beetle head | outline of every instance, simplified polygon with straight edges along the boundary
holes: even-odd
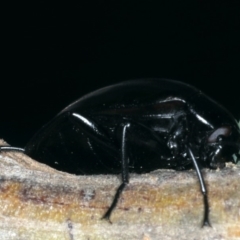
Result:
[[[226,162],[233,162],[237,163],[238,160],[240,160],[240,129],[238,125],[232,126],[228,125],[224,125],[214,130],[207,138],[207,158],[209,162],[209,167],[214,169],[218,168],[222,168],[224,167]]]

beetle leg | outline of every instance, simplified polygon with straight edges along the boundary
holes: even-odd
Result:
[[[122,174],[122,182],[120,186],[118,188],[114,197],[113,201],[111,205],[105,214],[104,213],[103,219],[106,219],[110,221],[110,217],[112,212],[116,206],[120,197],[121,194],[124,189],[129,182],[129,173],[128,160],[126,143],[127,141],[126,135],[127,129],[128,128],[130,127],[130,124],[128,123],[123,126],[122,134],[121,151],[121,156]]]
[[[203,225],[201,226],[212,226],[210,225],[209,216],[209,208],[207,192],[206,186],[200,169],[196,159],[195,158],[192,152],[192,151],[189,146],[187,147],[189,155],[191,158],[194,165],[195,169],[197,173],[201,188],[202,196],[203,194],[204,208],[204,212]]]
[[[8,146],[0,146],[0,152],[9,151],[24,152],[25,152],[25,149],[16,147]]]

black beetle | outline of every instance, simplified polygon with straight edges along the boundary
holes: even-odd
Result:
[[[129,181],[129,172],[144,173],[161,168],[167,168],[181,170],[195,168],[198,176],[204,201],[204,214],[203,225],[209,225],[209,210],[206,187],[200,169],[204,167],[215,169],[224,167],[226,161],[233,161],[233,156],[239,156],[240,144],[240,129],[237,122],[231,114],[223,107],[194,87],[178,81],[159,79],[145,79],[125,82],[103,88],[86,95],[71,104],[63,110],[50,122],[46,125],[29,141],[24,149],[9,147],[1,147],[1,151],[12,150],[23,151],[30,156],[57,169],[76,174],[122,174],[122,182],[117,191],[115,197],[104,218],[109,219],[112,212],[117,203],[121,193]]]

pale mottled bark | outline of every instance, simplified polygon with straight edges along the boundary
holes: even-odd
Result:
[[[77,176],[60,172],[37,162],[20,153],[0,153],[0,239],[7,240],[15,239],[20,240],[49,240],[56,239],[61,240],[65,239],[72,240],[82,239],[95,240],[105,239],[110,240],[139,239],[143,240],[164,239],[240,239],[240,166],[231,165],[220,171],[205,170],[204,174],[208,189],[211,210],[210,217],[212,227],[201,228],[203,213],[203,204],[198,182],[195,171],[179,172],[171,170],[164,170],[142,175],[132,174],[129,185],[123,193],[118,205],[111,218],[112,224],[101,219],[111,202],[120,181],[119,176],[108,175],[88,176]]]

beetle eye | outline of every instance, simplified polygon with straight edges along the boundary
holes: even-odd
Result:
[[[231,127],[227,126],[222,126],[224,127],[221,127],[214,131],[208,138],[208,142],[210,143],[214,143],[220,141],[222,141],[224,137],[228,137],[231,133]]]

